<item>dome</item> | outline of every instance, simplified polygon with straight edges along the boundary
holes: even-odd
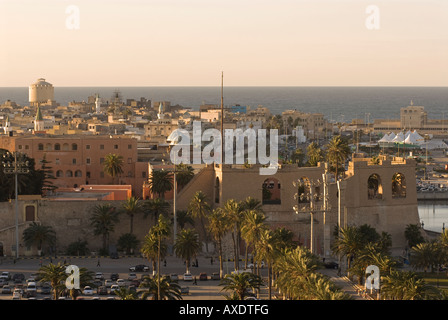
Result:
[[[51,85],[48,81],[47,83],[44,78],[40,78],[32,85],[41,86],[52,86],[52,83]]]

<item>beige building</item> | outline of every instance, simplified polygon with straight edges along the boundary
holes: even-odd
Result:
[[[359,158],[355,155],[347,171],[340,190],[330,174],[327,187],[317,184],[318,179],[322,180],[326,168],[323,163],[316,167],[298,167],[294,165],[282,165],[274,176],[260,176],[258,165],[248,168],[241,165],[205,165],[184,188],[176,196],[176,210],[185,210],[194,194],[200,190],[205,193],[212,208],[222,206],[228,199],[243,200],[250,196],[263,202],[262,208],[266,214],[267,222],[272,228],[283,227],[293,231],[297,240],[304,245],[310,247],[311,241],[311,216],[309,212],[309,204],[305,201],[298,202],[294,196],[298,189],[293,186],[293,181],[301,180],[313,182],[313,192],[317,197],[313,207],[320,209],[313,214],[314,252],[321,255],[331,256],[331,246],[334,228],[340,218],[342,226],[368,224],[379,232],[388,232],[392,237],[393,253],[400,254],[406,245],[404,230],[408,224],[419,224],[417,204],[415,173],[415,164],[413,160],[397,158],[382,158],[379,164],[372,164],[369,159]],[[94,236],[89,220],[94,206],[104,202],[97,199],[85,200],[76,200],[36,199],[31,198],[19,200],[19,235],[33,221],[53,227],[58,237],[57,250],[63,252],[70,243],[79,239],[88,241],[89,248],[95,252],[101,245],[101,239]],[[14,243],[14,204],[9,202],[0,203],[0,222],[3,227],[0,231],[0,245],[7,256],[13,254],[12,247]],[[147,233],[151,224],[150,219],[145,219],[141,215],[134,218],[134,233],[141,241]],[[121,234],[129,231],[129,217],[122,215],[115,231],[111,236],[111,244],[115,243]],[[22,248],[21,254],[36,254],[35,248]],[[323,206],[324,202],[323,190],[328,194],[327,206]],[[292,208],[298,204],[305,210],[297,212]],[[122,201],[105,201],[118,207]],[[269,197],[263,189],[269,190]],[[339,207],[339,194],[341,202]]]
[[[44,78],[39,78],[37,81],[29,86],[29,101],[31,106],[36,106],[40,104],[54,105],[54,88],[52,84],[47,82]]]
[[[300,111],[294,110],[287,110],[282,113],[282,121],[288,121],[291,117],[294,126],[300,126],[303,128],[305,136],[309,139],[313,139],[324,138],[327,134],[327,130],[329,133],[332,128],[321,113],[305,113]]]

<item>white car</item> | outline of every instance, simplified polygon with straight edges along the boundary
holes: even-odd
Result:
[[[83,292],[84,295],[93,295],[93,289],[89,286],[85,286]]]
[[[104,280],[104,276],[102,272],[97,272],[95,275],[95,279],[100,280]]]
[[[36,292],[37,291],[37,287],[35,282],[28,282],[27,287],[27,292],[31,292],[32,291]]]
[[[193,279],[192,274],[190,273],[185,273],[183,276],[183,280],[186,281],[192,281]]]
[[[13,293],[12,298],[14,300],[20,300],[22,297],[22,293],[20,289],[15,289]]]
[[[117,285],[112,285],[110,289],[110,294],[114,294],[115,291],[120,289],[121,288]]]
[[[108,289],[109,288],[114,284],[114,281],[112,280],[107,279],[106,281],[105,279],[105,285]]]
[[[129,273],[128,280],[132,281],[133,280],[137,279],[137,275],[134,273]]]
[[[126,283],[124,279],[117,279],[116,283],[119,287],[123,287],[127,284]]]

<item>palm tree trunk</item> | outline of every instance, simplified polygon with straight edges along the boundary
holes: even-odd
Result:
[[[223,277],[223,263],[222,254],[223,256],[222,251],[222,243],[220,239],[218,242],[218,251],[219,259],[220,275],[221,280]]]
[[[133,215],[130,215],[130,234],[133,234]]]

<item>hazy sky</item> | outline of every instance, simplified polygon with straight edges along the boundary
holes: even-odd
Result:
[[[219,86],[223,70],[225,86],[448,86],[448,0],[270,0],[0,0],[0,86],[27,86],[41,76],[57,86]],[[365,10],[373,4],[379,9],[379,30],[369,30],[365,22],[371,15]],[[65,11],[71,6],[79,10],[79,20],[76,20],[76,11]],[[79,21],[79,29],[71,29]]]

